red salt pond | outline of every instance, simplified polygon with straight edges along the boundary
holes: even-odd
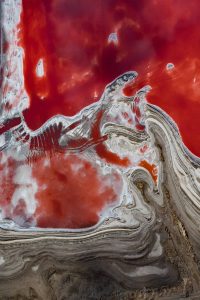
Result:
[[[162,108],[172,116],[179,126],[184,142],[193,153],[200,156],[199,116],[200,112],[200,75],[199,71],[200,61],[200,33],[199,29],[200,21],[200,2],[196,0],[191,1],[183,0],[143,1],[139,0],[131,1],[115,0],[111,1],[97,0],[23,0],[23,10],[21,22],[21,44],[25,51],[24,66],[25,85],[30,97],[30,107],[25,113],[26,120],[32,129],[36,129],[50,117],[58,113],[69,115],[74,115],[82,108],[96,100],[102,92],[105,85],[123,72],[133,69],[139,72],[142,84],[150,83],[152,87],[148,100]],[[38,64],[41,59],[43,60],[43,76],[38,76],[36,70]],[[176,68],[167,70],[167,63],[173,63]],[[115,33],[115,40],[111,39],[111,33]]]
[[[21,194],[21,198],[15,204],[15,200],[12,200],[16,188],[20,188],[20,185],[16,183],[17,165],[14,159],[8,159],[0,168],[1,181],[0,188],[1,195],[0,204],[2,210],[5,218],[13,219],[22,226],[28,226],[36,224],[38,227],[63,228],[86,228],[94,225],[100,220],[100,216],[108,206],[114,205],[119,199],[122,189],[122,180],[118,173],[114,171],[107,175],[102,175],[99,167],[80,156],[59,154],[52,157],[51,160],[44,158],[32,165],[32,181],[36,182],[37,186],[37,190],[34,196],[37,205],[34,215],[29,215],[26,203],[30,203],[30,199],[24,199],[28,196],[27,192]],[[31,191],[31,182],[29,185]],[[28,188],[27,184],[24,188]]]
[[[112,175],[102,176],[99,169],[86,160],[75,155],[67,156],[60,155],[58,156],[54,156],[49,164],[43,160],[40,164],[39,172],[37,164],[34,164],[33,169],[33,178],[35,178],[38,184],[38,191],[35,196],[38,200],[38,206],[35,215],[38,227],[67,228],[82,228],[94,225],[99,221],[99,213],[108,205],[114,204],[115,201],[119,199],[122,185],[119,175],[114,171]]]
[[[37,129],[49,118],[59,113],[70,116],[76,114],[87,105],[96,101],[102,93],[105,85],[124,72],[131,70],[135,70],[140,74],[135,86],[130,86],[125,89],[125,94],[130,95],[148,83],[153,87],[148,96],[148,101],[163,108],[177,123],[186,146],[196,155],[200,156],[199,116],[200,112],[200,41],[200,0],[164,0],[160,1],[152,0],[147,1],[141,0],[132,1],[116,0],[109,1],[97,0],[22,0],[23,8],[21,17],[19,43],[24,48],[24,71],[25,87],[30,99],[30,106],[24,113],[25,120],[31,129]],[[99,219],[98,215],[107,203],[113,203],[118,195],[111,182],[111,177],[117,184],[120,179],[113,175],[108,179],[109,185],[104,185],[104,179],[91,164],[77,157],[75,159],[63,156],[59,158],[53,157],[50,165],[42,163],[33,165],[33,176],[38,183],[39,189],[36,195],[38,202],[35,218],[41,227],[63,227],[78,228],[94,225]],[[126,159],[120,159],[106,150],[105,144],[99,144],[95,150],[101,158],[122,166],[128,166],[130,162]],[[8,169],[7,175],[2,177],[7,187],[6,195],[2,201],[9,202],[15,188],[12,179],[15,167],[12,162]],[[22,200],[14,212],[21,215],[26,208]],[[149,170],[155,181],[154,167],[143,161],[142,166]],[[72,166],[75,161],[81,165],[81,171],[74,173]],[[166,65],[173,62],[174,67]],[[100,134],[94,130],[93,135]],[[5,108],[10,109],[7,103]],[[103,192],[100,187],[104,186]]]

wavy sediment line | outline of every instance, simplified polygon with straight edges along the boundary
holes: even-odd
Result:
[[[199,249],[200,245],[199,238],[200,230],[199,232],[200,224],[199,218],[200,210],[200,160],[187,149],[182,140],[177,127],[171,118],[159,108],[153,105],[147,104],[147,122],[149,130],[155,139],[156,143],[161,147],[162,154],[164,158],[164,166],[163,166],[165,177],[165,182],[169,191],[174,206],[177,214],[179,216],[185,227],[188,235],[196,250],[196,253],[199,257]]]

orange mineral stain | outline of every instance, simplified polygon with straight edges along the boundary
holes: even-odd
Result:
[[[148,170],[152,177],[155,183],[157,182],[157,177],[158,179],[157,172],[157,168],[155,164],[151,164],[146,161],[147,160],[142,160],[139,164],[139,166],[145,168],[147,170]]]

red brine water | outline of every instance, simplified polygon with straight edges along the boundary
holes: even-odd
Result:
[[[129,127],[140,132],[145,131],[145,125],[141,122],[140,99],[135,98],[130,112],[121,107],[122,111],[112,119],[108,111],[109,102],[113,100],[108,97],[106,105],[95,108],[93,114],[81,119],[77,119],[69,125],[74,135],[62,149],[58,142],[64,131],[69,130],[67,120],[56,123],[43,130],[41,134],[30,137],[30,132],[20,127],[22,120],[34,132],[57,115],[74,116],[89,105],[98,101],[108,83],[127,71],[136,70],[140,75],[123,88],[123,95],[130,97],[145,86],[150,85],[151,89],[147,95],[147,100],[165,110],[177,123],[184,142],[195,155],[200,156],[199,116],[200,112],[200,55],[200,1],[176,0],[149,1],[137,0],[22,0],[21,15],[18,25],[17,46],[23,48],[23,60],[21,65],[23,69],[24,87],[28,97],[28,102],[22,110],[22,114],[5,121],[0,129],[1,134],[19,125],[12,133],[16,135],[16,141],[30,142],[29,149],[31,153],[30,159],[31,165],[27,165],[27,161],[20,162],[12,155],[5,158],[1,153],[1,177],[0,192],[5,195],[0,201],[3,212],[3,217],[13,219],[18,225],[60,228],[81,228],[95,225],[105,210],[119,202],[123,188],[122,170],[137,165],[149,171],[155,183],[158,179],[158,166],[144,157],[146,152],[150,151],[149,146],[143,142],[140,151],[141,158],[135,165],[131,157],[112,151],[107,144],[109,136],[101,134],[102,121],[106,115],[117,123],[123,117]],[[23,91],[19,91],[12,101],[3,101],[3,111],[7,115],[23,101]],[[9,56],[7,77],[11,78],[16,68]],[[78,126],[86,128],[90,117],[90,129],[85,136]],[[11,45],[5,40],[4,53],[8,53]],[[9,84],[4,84],[3,94],[10,93]],[[111,169],[106,175],[102,164],[108,165]],[[73,154],[68,153],[67,149],[80,149]],[[23,183],[24,174],[28,174]],[[39,155],[35,153],[39,149]]]

